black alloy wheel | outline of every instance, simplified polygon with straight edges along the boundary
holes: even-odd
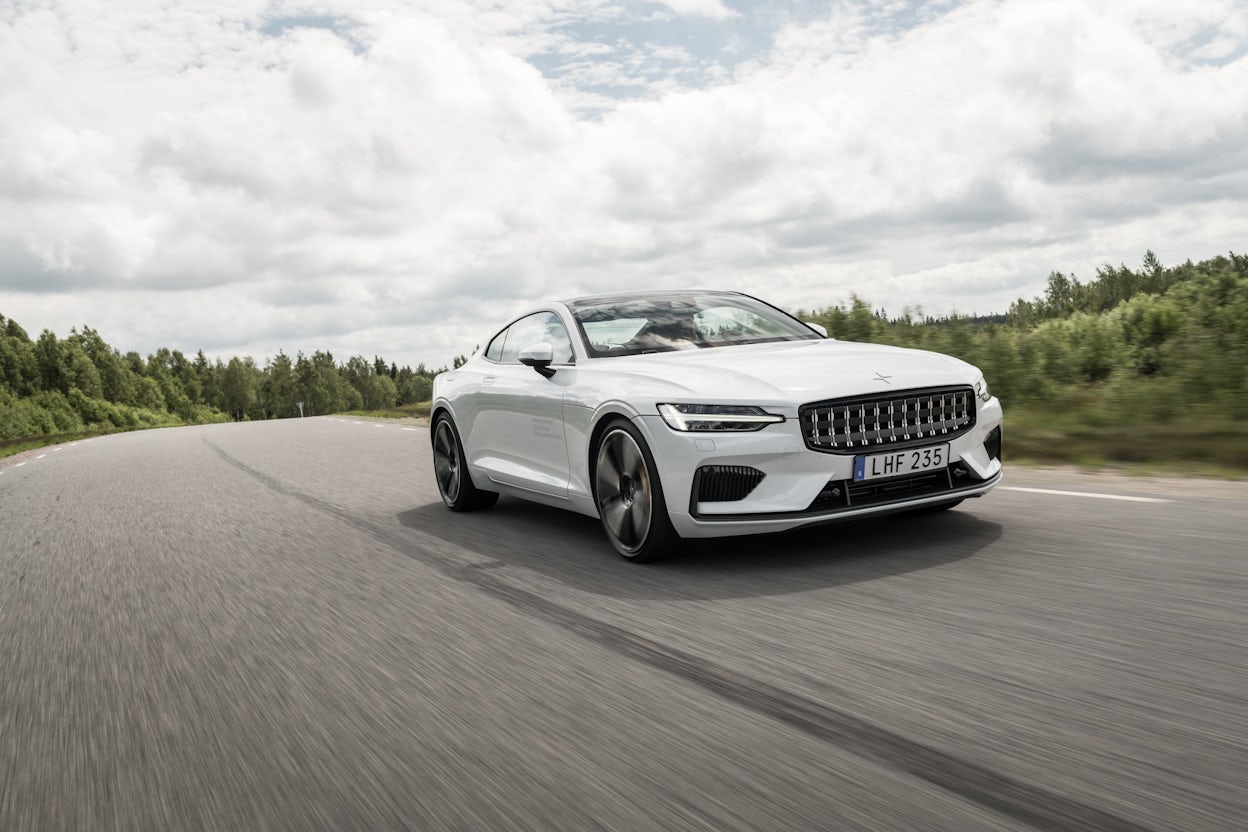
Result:
[[[454,425],[449,416],[443,413],[436,418],[431,437],[435,478],[444,503],[451,511],[470,511],[492,506],[499,497],[497,492],[486,491],[476,488],[466,467],[462,444]]]
[[[679,538],[669,519],[656,466],[644,439],[633,425],[621,418],[610,423],[600,438],[596,449],[594,475],[595,499],[601,521],[609,540],[620,555],[635,562],[650,562],[670,557]]]

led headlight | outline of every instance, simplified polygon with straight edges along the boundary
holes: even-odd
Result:
[[[730,405],[680,404],[658,404],[659,414],[673,430],[698,432],[709,431],[757,431],[769,424],[785,421],[782,415],[771,414],[756,406]]]
[[[982,401],[987,402],[991,399],[991,394],[987,383],[984,377],[981,375],[975,383],[974,388],[976,393]]]

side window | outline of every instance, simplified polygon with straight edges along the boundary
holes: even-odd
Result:
[[[484,354],[487,359],[496,362],[501,361],[504,343],[506,339],[507,331],[506,329],[495,336],[488,345]]]
[[[519,363],[519,352],[529,346],[543,342],[550,343],[553,349],[553,364],[565,364],[573,362],[573,352],[570,339],[565,328],[556,314],[548,312],[541,312],[518,320],[491,342],[490,349],[494,348],[495,341],[506,340],[501,349],[501,356],[498,360],[504,363]]]

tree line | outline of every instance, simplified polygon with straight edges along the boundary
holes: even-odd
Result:
[[[1248,419],[1248,255],[1234,254],[1167,268],[1149,250],[1139,269],[1103,265],[1087,283],[1056,270],[1050,274],[1042,297],[1017,300],[1004,315],[981,317],[955,314],[938,318],[926,317],[916,308],[892,318],[856,296],[849,304],[798,313],[801,318],[822,323],[833,337],[927,349],[954,355],[979,366],[1003,404],[1030,407],[1086,407],[1118,419],[1162,421],[1196,417],[1240,421]]]
[[[1150,250],[1138,269],[1105,265],[1087,282],[1059,271],[1051,272],[1043,296],[1013,303],[1006,314],[985,317],[961,315],[926,316],[917,308],[892,318],[856,296],[847,304],[797,312],[800,317],[823,324],[833,337],[927,349],[954,355],[978,365],[1005,406],[1087,409],[1106,419],[1167,420],[1200,417],[1239,421],[1248,420],[1248,255],[1234,254],[1165,268]],[[16,321],[0,316],[0,440],[97,428],[107,429],[299,416],[325,414],[359,409],[380,410],[429,400],[433,377],[447,368],[408,367],[355,355],[340,364],[327,350],[290,357],[280,352],[261,367],[249,357],[209,361],[200,350],[192,359],[179,351],[162,348],[144,358],[135,352],[119,353],[87,325],[61,339],[46,329],[33,341]]]
[[[191,359],[178,350],[162,348],[144,358],[134,351],[123,353],[109,346],[97,331],[85,326],[62,339],[46,329],[33,341],[17,321],[0,316],[0,440],[96,429],[121,429],[253,419],[286,418],[303,414],[316,415],[360,409],[378,410],[429,400],[433,376],[446,368],[430,369],[424,365],[399,367],[377,356],[371,361],[357,355],[339,364],[328,350],[292,358],[281,351],[261,368],[251,357],[209,360],[201,350]]]

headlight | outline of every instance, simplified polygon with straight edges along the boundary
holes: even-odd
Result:
[[[991,399],[991,394],[987,383],[984,377],[981,375],[975,383],[974,388],[976,393],[982,401],[987,402]]]
[[[785,421],[783,416],[769,413],[755,406],[687,404],[664,404],[657,405],[660,415],[672,429],[680,431],[752,431],[759,430],[769,424]]]

